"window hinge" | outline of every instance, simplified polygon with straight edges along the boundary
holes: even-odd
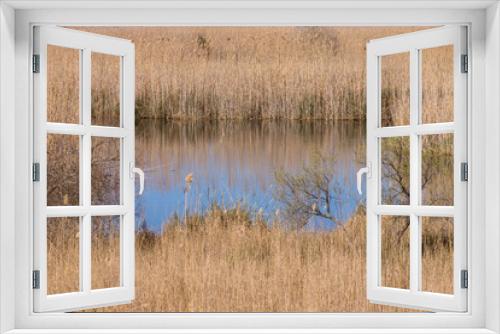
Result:
[[[40,271],[38,270],[33,270],[32,277],[32,288],[35,289],[40,289]]]
[[[461,273],[461,288],[463,289],[467,289],[468,287],[468,270],[462,270]]]
[[[38,163],[33,163],[32,172],[32,178],[34,182],[36,182],[40,181],[40,164]]]
[[[461,164],[461,181],[468,181],[468,173],[469,175],[468,168],[468,163],[464,162],[462,163]]]
[[[465,54],[461,56],[461,72],[464,73],[468,73],[468,55]]]
[[[40,71],[40,55],[35,54],[33,55],[32,64],[32,69],[33,73],[39,73]]]

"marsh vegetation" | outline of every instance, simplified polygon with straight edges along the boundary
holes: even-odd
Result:
[[[364,199],[355,192],[355,172],[365,161],[365,47],[367,40],[417,29],[413,28],[331,28],[309,27],[285,28],[127,28],[93,27],[84,30],[131,39],[136,47],[136,164],[146,171],[146,191],[143,197],[136,197],[136,298],[132,304],[96,310],[118,312],[380,312],[405,310],[370,303],[366,298],[366,222]],[[453,222],[448,219],[435,219],[422,225],[422,282],[426,291],[452,292]],[[49,292],[78,291],[78,219],[62,218],[48,224]],[[70,205],[79,202],[79,138],[48,137],[48,205]],[[422,173],[423,201],[430,205],[452,205],[453,136],[440,135],[423,138]],[[70,51],[54,48],[49,66],[49,121],[78,123],[78,57]],[[97,288],[115,286],[119,280],[119,236],[116,218],[108,217],[93,221],[92,256],[92,286]],[[115,204],[119,199],[119,143],[97,137],[92,143],[92,204]],[[92,124],[111,125],[119,121],[118,77],[115,59],[97,56],[92,63]],[[409,178],[408,141],[396,137],[382,144],[383,201],[401,205],[409,201]],[[406,288],[409,278],[408,225],[404,218],[387,219],[390,228],[383,229],[383,284]],[[383,121],[386,126],[407,123],[409,91],[404,60],[388,58],[383,89]],[[426,122],[442,121],[451,114],[452,88],[448,84],[449,68],[425,69],[426,80],[424,104]],[[447,60],[449,50],[437,50],[431,56]]]

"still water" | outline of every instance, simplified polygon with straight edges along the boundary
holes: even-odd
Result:
[[[349,218],[362,200],[356,190],[356,172],[364,160],[365,130],[364,124],[359,122],[292,121],[153,121],[140,121],[136,128],[136,164],[144,170],[146,176],[144,194],[136,197],[136,211],[140,216],[139,222],[146,221],[147,226],[154,231],[161,231],[163,225],[175,214],[182,218],[186,206],[190,214],[201,214],[215,203],[227,208],[242,204],[253,212],[259,212],[268,217],[277,213],[282,205],[276,198],[275,172],[279,169],[291,175],[299,173],[310,164],[313,154],[318,153],[325,157],[334,159],[336,167],[332,169],[331,181],[337,195],[333,214],[337,220],[344,221]],[[189,192],[185,196],[185,177],[192,173],[193,179]],[[332,228],[332,224],[322,222],[321,227]]]

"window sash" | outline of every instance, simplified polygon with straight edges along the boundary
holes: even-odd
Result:
[[[40,56],[40,73],[34,76],[34,146],[34,160],[40,163],[40,181],[33,184],[34,196],[34,247],[33,270],[40,270],[40,289],[33,289],[34,312],[61,311],[68,311],[127,302],[134,298],[134,238],[135,224],[133,175],[129,171],[129,166],[133,166],[134,154],[134,59],[133,44],[127,41],[63,28],[42,26],[35,29],[34,49]],[[47,45],[51,45],[79,50],[80,56],[80,90],[79,94],[80,124],[71,124],[47,122]],[[48,295],[47,254],[47,219],[51,217],[80,217],[79,230],[79,291],[68,293]],[[80,206],[47,206],[47,134],[59,134],[79,136],[79,194]],[[91,55],[94,52],[110,54],[120,57],[120,127],[94,126],[91,122]],[[92,289],[91,284],[92,259],[91,250],[92,216],[120,215],[120,286],[104,289]],[[91,142],[93,137],[120,138],[120,205],[91,205],[91,177],[92,146]]]
[[[467,290],[461,288],[461,270],[467,270],[467,184],[460,181],[460,164],[467,161],[467,75],[460,73],[461,65],[461,55],[467,53],[466,36],[466,27],[448,26],[374,40],[367,44],[367,161],[372,166],[371,177],[367,179],[367,293],[369,300],[377,303],[428,310],[467,311]],[[445,123],[420,124],[420,50],[446,45],[454,45],[454,121]],[[448,295],[421,291],[421,273],[420,218],[426,216],[453,217],[454,235],[453,278],[454,294]],[[421,192],[420,178],[421,154],[420,136],[428,134],[443,134],[451,132],[454,136],[454,206],[429,206],[420,204]],[[381,286],[381,217],[386,214],[390,216],[408,216],[410,220],[409,234],[410,242],[410,275],[409,290]],[[410,88],[409,115],[410,124],[406,126],[381,127],[380,117],[381,113],[381,57],[409,51],[410,65],[409,72]],[[409,163],[410,201],[409,205],[381,205],[381,138],[398,137],[409,137]]]

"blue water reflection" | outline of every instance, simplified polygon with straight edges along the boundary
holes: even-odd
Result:
[[[140,217],[136,220],[140,225],[145,221],[148,227],[154,231],[161,231],[163,224],[174,215],[183,218],[185,208],[185,177],[192,172],[193,182],[186,198],[187,209],[190,214],[204,212],[214,203],[227,207],[243,205],[255,214],[260,211],[265,218],[271,218],[283,209],[273,195],[276,187],[275,173],[279,168],[291,174],[297,173],[310,162],[311,156],[316,152],[336,160],[331,185],[337,195],[331,211],[337,221],[346,221],[364,199],[356,193],[356,172],[363,163],[364,157],[365,129],[363,124],[358,122],[296,121],[213,121],[180,122],[166,121],[144,121],[136,126],[136,164],[144,169],[146,176],[146,186],[143,195],[136,197],[136,211]],[[334,224],[330,220],[313,218],[306,228],[317,230],[334,228]]]

